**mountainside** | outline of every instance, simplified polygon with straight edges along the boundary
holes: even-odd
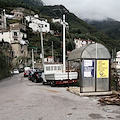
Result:
[[[28,5],[30,5],[32,7],[38,7],[43,6],[43,4],[42,0],[18,0],[20,1],[27,4]]]
[[[27,8],[35,8],[36,9],[40,7],[41,6],[43,6],[43,4],[42,0],[0,0],[0,8],[13,7],[22,7],[20,6]]]
[[[114,40],[106,35],[105,32],[103,33],[100,32],[96,29],[82,20],[80,19],[72,13],[68,12],[70,11],[65,8],[65,7],[61,5],[49,6],[43,6],[43,4],[42,0],[18,0],[20,1],[14,0],[0,0],[0,7],[8,9],[6,8],[10,7],[8,8],[19,7],[32,8],[32,10],[37,11],[37,14],[42,17],[48,19],[49,22],[51,26],[50,25],[51,30],[59,31],[60,35],[62,33],[62,26],[58,24],[53,24],[51,21],[52,18],[62,18],[63,14],[67,15],[66,16],[66,23],[67,21],[69,25],[69,29],[66,34],[66,39],[69,40],[73,41],[74,37],[75,38],[89,39],[94,41],[97,42],[104,44],[111,52],[113,48],[117,48],[117,50],[120,50],[120,45],[119,41]],[[27,35],[31,37],[27,38],[30,40],[34,40],[35,36],[33,39],[32,37],[34,36]],[[44,38],[49,40],[52,38],[48,37],[50,38]],[[31,42],[35,45],[34,41]],[[61,40],[61,36],[59,38],[59,40]],[[45,43],[46,45],[47,47],[47,43]],[[58,36],[57,38],[54,39],[58,39]]]
[[[108,20],[98,21],[93,21],[87,20],[86,22],[91,25],[93,26],[98,30],[104,33],[113,39],[120,40],[120,22],[117,21],[112,19],[106,19]]]
[[[119,41],[114,40],[106,35],[105,33],[100,32],[94,27],[88,24],[82,20],[80,19],[72,13],[68,12],[70,11],[68,10],[63,6],[62,5],[58,6],[60,5],[57,5],[53,6],[44,6],[43,8],[39,9],[43,16],[45,15],[46,17],[46,15],[52,18],[53,17],[63,18],[62,17],[62,15],[65,14],[66,16],[66,21],[68,22],[69,26],[69,31],[71,38],[76,38],[89,39],[94,41],[97,42],[104,44],[110,51],[114,48],[117,48],[117,50],[120,50],[120,45]]]

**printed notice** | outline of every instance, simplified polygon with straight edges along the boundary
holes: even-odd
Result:
[[[90,78],[94,78],[94,62],[95,64],[94,60],[84,60],[83,63],[83,76],[84,78],[89,77]]]
[[[108,78],[109,76],[109,60],[97,60],[97,78]]]

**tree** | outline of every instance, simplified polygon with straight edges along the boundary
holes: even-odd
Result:
[[[75,49],[75,44],[73,40],[69,40],[69,42],[67,42],[66,47],[68,51],[73,51],[71,50]]]

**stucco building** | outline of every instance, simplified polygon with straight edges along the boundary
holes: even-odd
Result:
[[[90,40],[83,39],[79,38],[80,39],[74,39],[75,45],[76,45],[75,48],[79,48],[83,46],[91,43],[96,43],[94,41]]]
[[[5,31],[1,31],[0,34],[0,41],[3,42],[9,42],[7,43],[11,44],[13,55],[14,60],[13,58],[14,63],[13,61],[14,65],[12,66],[16,66],[16,64],[18,68],[20,66],[21,66],[22,63],[20,63],[16,60],[21,57],[22,57],[26,58],[24,57],[27,57],[28,53],[27,46],[28,43],[26,31],[26,26],[18,23],[13,23],[15,24],[10,24],[10,29]],[[19,63],[18,66],[17,63],[18,63]],[[20,61],[22,61],[21,59]],[[23,65],[22,66],[23,68]]]
[[[120,69],[120,51],[118,51],[116,57],[116,69]]]
[[[36,32],[42,32],[40,31],[45,32],[47,33],[50,32],[50,25],[47,21],[46,19],[41,19],[43,18],[39,19],[38,15],[36,18],[36,14],[33,18],[33,16],[27,16],[25,17],[28,22],[30,22],[29,25],[30,29],[31,27],[33,31]]]

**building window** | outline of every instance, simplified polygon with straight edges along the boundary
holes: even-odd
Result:
[[[53,66],[51,66],[51,71],[53,71]]]
[[[17,17],[21,17],[21,15],[19,14],[17,14]]]
[[[0,14],[0,19],[2,19],[2,16]]]
[[[56,66],[54,66],[54,70],[57,70]]]
[[[76,42],[77,43],[78,43],[77,39]]]
[[[1,25],[2,25],[1,21],[0,24]]]
[[[46,67],[46,71],[49,71],[50,69],[50,67]]]
[[[17,32],[14,32],[14,36],[17,36]]]
[[[17,39],[14,39],[14,41],[17,41]]]
[[[44,26],[47,27],[47,25]]]
[[[41,24],[40,27],[43,28],[43,24]]]
[[[62,67],[58,66],[58,70],[61,70],[61,68]]]

